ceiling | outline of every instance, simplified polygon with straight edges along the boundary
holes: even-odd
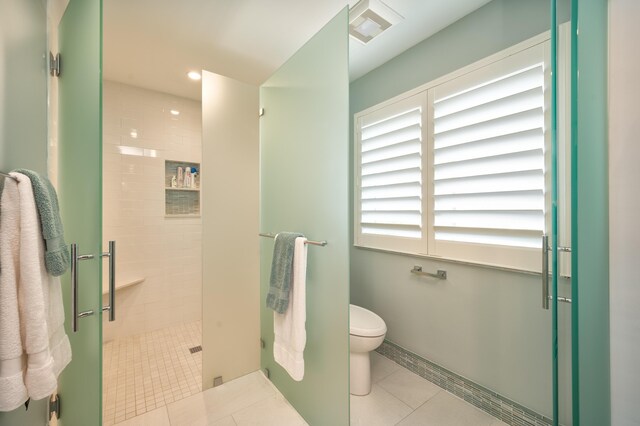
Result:
[[[137,0],[104,0],[104,78],[111,80],[194,99],[200,99],[200,84],[186,78],[187,71],[203,69],[257,85],[263,82],[344,7],[355,5],[356,0]],[[385,0],[385,3],[405,18],[366,45],[350,38],[350,79],[354,80],[481,6],[490,0]]]

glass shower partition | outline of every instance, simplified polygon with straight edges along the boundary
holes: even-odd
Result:
[[[571,123],[571,177],[574,188],[571,201],[572,242],[572,363],[573,425],[592,426],[608,426],[611,421],[609,318],[609,210],[607,93],[608,77],[608,0],[571,0],[571,43],[573,47],[571,58],[571,107],[573,112]]]
[[[272,381],[309,424],[348,425],[349,421],[349,254],[348,206],[349,158],[348,116],[349,88],[348,65],[348,11],[346,7],[262,85],[260,95],[261,106],[265,110],[260,122],[261,213],[260,224],[262,233],[277,233],[283,231],[302,232],[309,240],[327,240],[327,246],[308,245],[306,293],[306,347],[304,352],[305,372],[303,381],[295,381],[273,360],[274,312],[265,306],[270,274],[274,239],[261,237],[261,337],[265,343],[261,356],[261,368],[268,371]]]
[[[47,65],[47,27],[46,2],[18,0],[1,0],[0,5],[0,171],[7,172],[17,168],[28,168],[44,175],[47,171],[47,84],[48,78]],[[0,425],[19,425],[42,424],[47,412],[47,404],[45,400],[31,401],[28,411],[22,406],[10,412],[0,412]],[[0,194],[2,190],[4,178],[0,176]]]
[[[61,398],[62,414],[58,424],[65,426],[80,425],[100,425],[102,402],[102,287],[101,283],[102,249],[102,148],[101,141],[102,49],[102,0],[70,0],[59,26],[59,48],[62,59],[61,73],[59,80],[59,197],[66,242],[72,244],[76,242],[80,255],[91,254],[95,257],[78,263],[78,291],[77,306],[79,311],[94,311],[91,315],[78,318],[78,332],[72,331],[71,293],[69,272],[62,277],[66,330],[72,346],[73,358],[60,377],[58,392]]]

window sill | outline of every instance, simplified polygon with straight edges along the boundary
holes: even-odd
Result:
[[[372,251],[399,255],[417,258],[438,261],[455,264],[464,265],[489,269],[509,272],[526,275],[541,276],[541,272],[522,269],[498,265],[475,262],[461,260],[416,253],[403,252],[369,247],[365,246],[361,246],[354,244],[354,248]]]

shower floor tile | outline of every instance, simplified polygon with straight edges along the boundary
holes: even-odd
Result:
[[[107,426],[123,422],[134,417],[166,406],[171,403],[201,392],[202,388],[202,351],[191,353],[189,349],[201,345],[201,322],[197,321],[133,336],[108,342],[103,345],[103,425]]]

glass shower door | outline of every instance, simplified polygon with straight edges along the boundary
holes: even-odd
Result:
[[[265,344],[261,357],[261,367],[269,372],[272,381],[310,425],[348,425],[349,421],[349,239],[348,222],[349,142],[348,14],[346,7],[276,72],[261,88],[260,101],[265,113],[260,120],[260,180],[261,184],[260,217],[261,233],[277,233],[283,231],[302,232],[309,240],[327,240],[327,246],[308,245],[306,296],[306,347],[304,353],[305,371],[303,381],[295,381],[273,360],[274,312],[265,307],[274,241],[270,238],[261,238],[261,337]]]
[[[552,412],[551,417],[553,425],[571,424],[573,395],[571,389],[572,375],[571,340],[573,335],[571,309],[571,290],[574,284],[571,272],[571,204],[572,184],[571,173],[572,169],[571,140],[571,77],[570,70],[572,46],[571,39],[571,2],[567,0],[551,0],[550,30],[551,34],[550,52],[551,84],[551,145],[550,184],[547,190],[550,195],[550,227],[548,231],[548,281],[549,285],[546,303],[551,312],[551,340]]]
[[[70,0],[59,27],[59,49],[62,59],[59,81],[59,198],[67,243],[77,243],[79,255],[92,254],[94,258],[78,262],[78,294],[77,305],[79,311],[93,311],[90,315],[78,319],[78,331],[72,331],[71,293],[69,272],[62,277],[66,330],[72,346],[72,360],[60,377],[58,393],[61,399],[62,413],[59,425],[101,425],[102,327],[101,246],[102,221],[101,140],[101,38],[102,0]]]
[[[607,0],[551,0],[552,22],[551,28],[553,89],[552,94],[553,121],[552,126],[554,158],[552,166],[553,218],[551,245],[551,284],[553,380],[553,424],[594,425],[610,425],[608,275],[608,228],[607,78]],[[569,17],[565,24],[563,16]]]

